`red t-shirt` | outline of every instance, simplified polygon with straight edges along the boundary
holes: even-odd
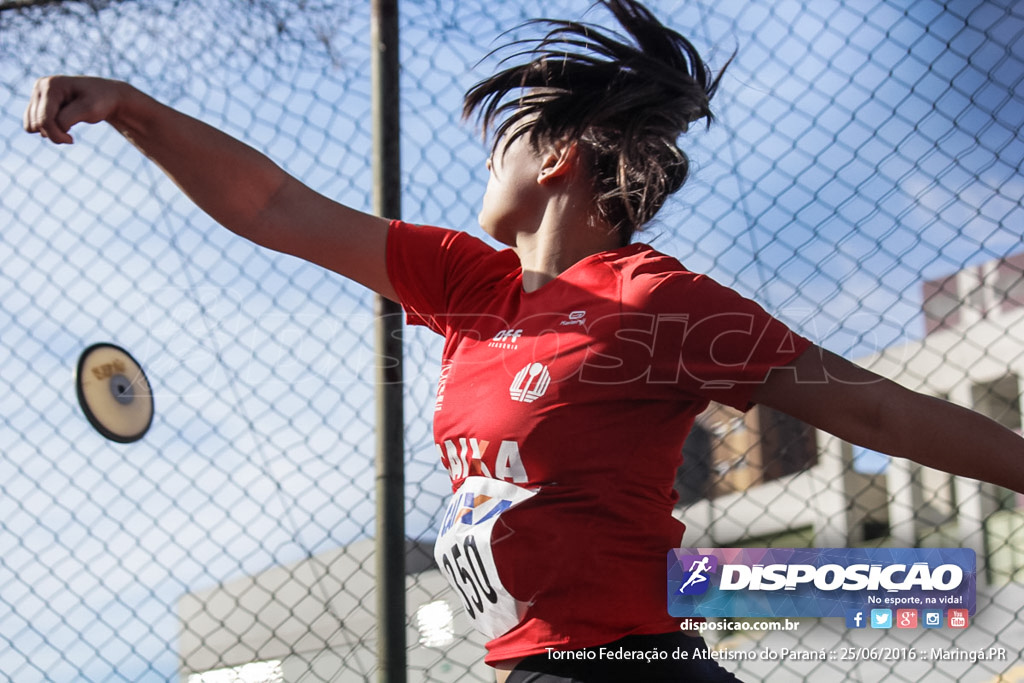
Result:
[[[533,497],[504,512],[490,542],[501,582],[522,605],[522,617],[517,626],[487,643],[489,664],[545,652],[545,648],[572,649],[603,644],[627,635],[671,632],[679,627],[666,608],[666,554],[681,543],[684,526],[671,515],[677,496],[673,488],[684,440],[695,419],[712,400],[746,410],[752,393],[771,368],[792,362],[811,344],[765,312],[760,306],[645,245],[635,244],[585,258],[534,292],[523,291],[521,266],[513,250],[496,251],[469,234],[396,222],[391,224],[387,249],[388,275],[412,324],[424,325],[445,337],[441,375],[434,412],[434,435],[441,461],[451,474],[454,491],[470,475],[498,478],[537,492]]]

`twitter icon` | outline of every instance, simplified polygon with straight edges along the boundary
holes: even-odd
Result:
[[[892,628],[892,611],[889,609],[873,609],[871,612],[871,627],[878,629],[888,629]]]

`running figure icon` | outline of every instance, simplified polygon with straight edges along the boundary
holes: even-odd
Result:
[[[688,579],[678,588],[680,593],[685,594],[692,591],[686,591],[689,587],[709,581],[706,573],[714,569],[709,565],[711,558],[708,556],[701,556],[700,560],[695,560],[687,571],[690,572]]]

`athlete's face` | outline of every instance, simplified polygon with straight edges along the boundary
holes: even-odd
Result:
[[[534,232],[539,225],[545,209],[545,199],[542,185],[538,181],[542,169],[543,157],[533,149],[527,138],[524,134],[507,145],[501,140],[486,163],[490,174],[479,217],[479,222],[484,231],[502,243],[515,246],[517,234]]]

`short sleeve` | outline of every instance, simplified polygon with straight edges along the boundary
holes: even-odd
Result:
[[[450,314],[470,309],[474,306],[473,299],[485,293],[489,284],[502,270],[502,263],[508,259],[499,257],[505,252],[498,252],[477,238],[462,232],[435,227],[414,225],[395,220],[390,223],[387,241],[387,270],[389,279],[407,315],[407,323],[425,326],[440,334],[446,334],[445,320]]]
[[[652,287],[648,304],[655,313],[648,382],[744,410],[752,407],[751,396],[773,368],[790,364],[811,346],[811,342],[768,313],[758,304],[708,277],[683,271],[660,278]]]

